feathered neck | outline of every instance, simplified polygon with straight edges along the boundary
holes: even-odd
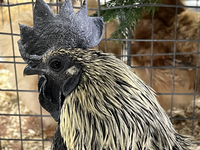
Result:
[[[147,148],[154,148],[159,147],[165,149],[172,150],[175,143],[180,147],[175,135],[178,135],[173,128],[171,123],[164,111],[158,103],[154,95],[154,92],[149,88],[133,73],[129,67],[113,56],[92,50],[86,50],[85,55],[81,52],[75,51],[70,54],[73,55],[80,56],[73,60],[83,59],[79,62],[83,62],[83,72],[80,83],[76,89],[65,99],[61,112],[60,125],[61,134],[69,149],[77,149],[81,148],[90,149],[121,149],[144,150]],[[89,52],[90,57],[87,56]]]

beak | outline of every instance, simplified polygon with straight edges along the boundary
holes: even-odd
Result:
[[[40,75],[44,74],[44,70],[42,69],[40,69],[36,67],[32,68],[31,66],[27,65],[24,70],[23,74],[25,75],[23,76],[28,75],[36,75],[34,74]]]

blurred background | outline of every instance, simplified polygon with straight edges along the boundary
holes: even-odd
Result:
[[[129,65],[136,74],[144,81],[155,90],[159,102],[170,118],[176,130],[181,134],[193,136],[197,146],[196,150],[200,149],[200,118],[200,73],[199,67],[200,29],[200,0],[105,0],[87,0],[88,4],[88,14],[92,16],[103,16],[106,25],[101,43],[93,49],[112,53]],[[45,110],[40,107],[38,100],[37,86],[38,76],[24,77],[23,70],[26,65],[20,56],[17,43],[19,39],[19,30],[18,23],[33,26],[33,7],[36,0],[0,0],[0,150],[17,150],[24,149],[39,150],[50,149],[51,143],[56,127],[56,123]],[[57,15],[64,0],[45,0],[53,11]],[[74,11],[78,11],[83,1],[73,0]]]

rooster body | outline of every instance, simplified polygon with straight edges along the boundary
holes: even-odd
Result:
[[[189,149],[190,143],[188,139],[176,133],[168,117],[157,101],[152,90],[132,72],[131,68],[111,54],[101,52],[94,50],[70,49],[61,49],[45,54],[42,58],[42,62],[35,67],[26,66],[25,73],[29,75],[36,72],[43,75],[39,82],[40,103],[51,113],[54,118],[58,118],[59,124],[51,148],[57,150],[61,143],[64,149],[105,149],[109,149],[156,150],[166,149],[169,150],[184,150]],[[53,60],[63,62],[60,66],[61,70],[58,72],[54,70],[51,70]],[[55,107],[51,107],[47,101],[58,102],[61,104],[60,113],[55,111]],[[47,88],[54,94],[49,95]],[[63,63],[65,59],[67,63]],[[50,87],[58,87],[53,89]]]

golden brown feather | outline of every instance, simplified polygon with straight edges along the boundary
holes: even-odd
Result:
[[[198,52],[198,41],[159,41],[153,42],[153,47],[150,42],[141,41],[139,42],[132,42],[132,54],[151,54],[151,45],[153,48],[153,54],[164,53],[161,55],[153,55],[153,67],[171,67],[163,69],[159,68],[152,69],[152,86],[155,91],[159,93],[190,93],[188,94],[194,93],[195,81],[195,77],[196,69],[178,69],[178,68],[174,70],[174,83],[172,83],[173,79],[173,53],[176,49],[176,53],[191,52]],[[143,16],[143,19],[139,23],[133,34],[133,39],[152,39],[150,38],[161,40],[174,40],[175,36],[177,40],[197,40],[199,33],[199,25],[200,21],[198,12],[194,12],[186,9],[181,8],[177,8],[177,15],[176,36],[175,35],[175,21],[176,7],[167,8],[169,7],[159,7],[159,9],[155,12],[154,21],[153,23],[151,15]],[[196,61],[197,55],[195,54],[188,54],[180,55],[176,54],[175,59],[175,66],[180,67],[195,67],[197,63]],[[177,107],[186,106],[193,99],[193,95],[174,95],[173,100],[173,106]],[[137,57],[132,57],[132,66],[151,66],[151,56],[141,56]],[[148,84],[150,84],[151,69],[147,68],[145,69],[134,69],[136,74],[144,81]],[[161,105],[165,109],[169,109],[171,106],[171,95],[159,95],[158,99]],[[172,5],[176,4],[183,5],[180,0],[175,1],[173,0],[163,0],[164,4]],[[174,88],[172,91],[172,84],[174,84]],[[153,26],[153,36],[152,33],[152,24]],[[171,53],[170,55],[164,55],[164,54]]]

